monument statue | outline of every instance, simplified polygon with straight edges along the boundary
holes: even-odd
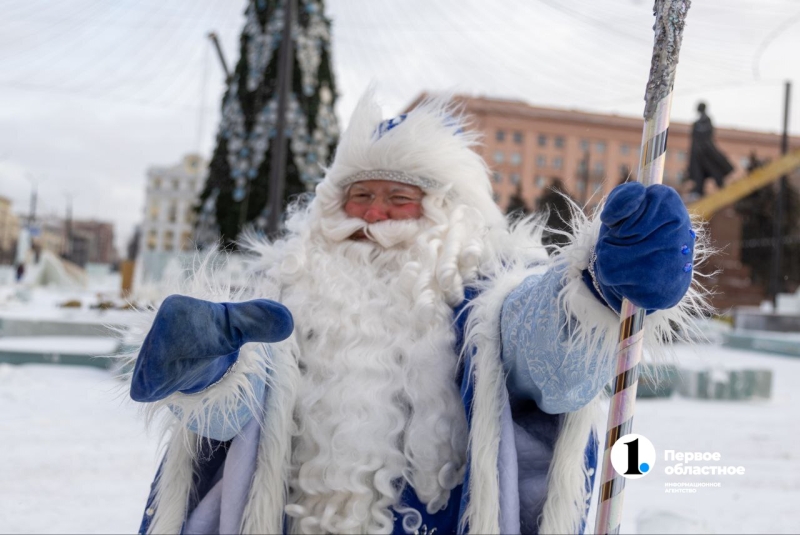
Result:
[[[719,188],[723,188],[724,178],[734,169],[725,155],[716,147],[713,137],[713,126],[710,118],[706,113],[706,106],[705,102],[699,102],[697,110],[701,114],[697,121],[693,124],[688,173],[689,178],[694,184],[692,192],[702,196],[704,192],[704,183],[707,178],[713,178]]]

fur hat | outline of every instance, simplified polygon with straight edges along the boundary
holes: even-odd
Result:
[[[372,90],[368,90],[360,99],[352,115],[349,126],[342,136],[333,161],[317,190],[318,194],[335,194],[342,200],[347,188],[353,183],[366,180],[390,180],[418,186],[427,194],[441,196],[445,207],[463,205],[475,208],[483,215],[488,225],[502,224],[504,217],[493,199],[488,169],[483,160],[473,149],[479,143],[480,133],[467,130],[467,120],[447,98],[429,98],[407,113],[389,120],[383,120],[382,113]]]

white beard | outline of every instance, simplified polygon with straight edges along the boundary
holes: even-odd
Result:
[[[475,269],[467,260],[475,257],[475,252],[464,254],[462,244],[448,246],[449,227],[424,221],[378,226],[365,232],[381,244],[381,227],[387,229],[392,243],[405,245],[388,249],[370,241],[332,241],[329,234],[351,235],[352,219],[327,226],[326,239],[295,236],[287,241],[281,271],[283,303],[292,311],[295,319],[301,377],[297,398],[288,513],[293,533],[392,533],[394,521],[392,508],[404,515],[404,523],[413,530],[422,522],[417,513],[402,510],[399,497],[409,483],[431,514],[447,506],[451,490],[462,481],[466,463],[467,423],[456,380],[458,358],[454,350],[455,337],[451,304],[463,292],[462,275]],[[449,251],[454,268],[441,269],[442,252]],[[407,246],[407,237],[417,236],[424,235],[412,246]],[[467,243],[474,249],[474,233]]]

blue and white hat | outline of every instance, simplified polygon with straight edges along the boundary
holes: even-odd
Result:
[[[417,186],[429,195],[442,195],[445,205],[467,205],[477,209],[484,215],[487,225],[504,221],[503,215],[493,200],[488,168],[480,155],[473,150],[479,141],[479,134],[468,129],[465,117],[457,113],[454,106],[448,99],[438,98],[426,99],[409,112],[385,121],[373,93],[370,89],[363,95],[352,114],[349,126],[342,136],[333,161],[317,190],[318,194],[328,198],[334,194],[343,200],[346,189],[354,183],[367,180],[389,180]]]

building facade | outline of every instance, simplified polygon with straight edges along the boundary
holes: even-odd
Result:
[[[492,171],[492,181],[496,201],[504,210],[518,189],[529,208],[536,208],[536,202],[557,177],[575,200],[591,207],[615,186],[629,177],[634,180],[638,163],[643,121],[639,118],[533,106],[517,101],[477,97],[456,97],[473,120],[473,127],[483,133],[483,144],[478,150]],[[727,180],[734,180],[743,176],[752,151],[760,159],[774,159],[780,155],[780,135],[722,128],[715,128],[716,143],[736,168]],[[663,182],[681,191],[688,164],[688,158],[691,140],[691,124],[671,123]],[[794,136],[789,143],[793,147],[800,147],[800,138]],[[409,109],[422,99],[423,95],[416,99]]]
[[[207,162],[197,155],[192,154],[184,157],[179,164],[168,167],[152,167],[147,172],[147,184],[144,219],[142,224],[140,252],[167,253],[194,250],[193,238],[194,212],[193,208],[202,189],[207,171]]]
[[[31,237],[31,242],[34,252],[48,251],[83,268],[87,263],[110,264],[115,264],[118,260],[117,252],[114,246],[114,225],[110,222],[91,220],[67,220],[52,214],[43,214],[37,218],[30,227]],[[27,216],[21,215],[21,219],[27,223]]]
[[[114,264],[119,260],[114,244],[114,234],[113,223],[91,220],[87,221],[81,220],[70,221],[69,232],[70,253],[76,264],[83,265],[89,263]]]
[[[160,280],[170,263],[181,260],[182,253],[190,253],[196,249],[193,237],[195,216],[194,207],[202,190],[207,174],[208,162],[198,155],[188,154],[178,164],[166,167],[152,167],[147,171],[146,194],[143,220],[140,226],[140,236],[137,251],[136,265],[133,277],[135,286],[152,281]]]

